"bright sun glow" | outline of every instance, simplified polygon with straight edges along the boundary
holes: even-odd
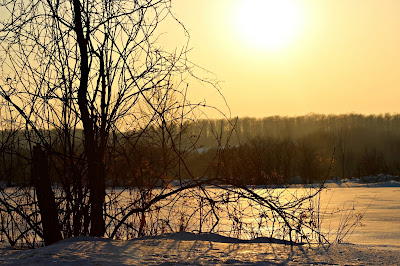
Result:
[[[299,30],[300,20],[300,14],[299,9],[294,2],[287,0],[239,0],[235,13],[235,26],[241,37],[245,41],[264,49],[277,49],[281,48],[293,40]]]

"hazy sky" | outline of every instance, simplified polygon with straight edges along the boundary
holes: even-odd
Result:
[[[317,113],[396,113],[400,111],[400,0],[310,0],[298,1],[282,0],[278,1],[260,0],[173,0],[174,12],[190,32],[191,37],[189,46],[193,48],[189,55],[190,59],[199,65],[213,72],[221,82],[222,93],[226,98],[234,116],[302,115],[312,112]],[[189,88],[212,105],[222,102],[217,93],[203,87],[196,83],[192,83]]]

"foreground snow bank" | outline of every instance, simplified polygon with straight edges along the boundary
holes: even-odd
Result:
[[[2,247],[0,257],[0,264],[19,265],[47,265],[51,264],[74,265],[155,265],[178,265],[182,264],[199,265],[221,264],[248,265],[253,264],[268,265],[284,264],[289,265],[309,264],[320,265],[375,265],[379,264],[390,265],[400,265],[400,253],[395,251],[374,249],[368,246],[338,245],[328,248],[304,245],[292,246],[274,243],[265,243],[268,239],[258,239],[257,243],[230,238],[212,234],[197,235],[189,233],[178,233],[151,238],[145,238],[126,241],[115,241],[101,238],[81,237],[65,240],[53,245],[33,250],[17,251]]]

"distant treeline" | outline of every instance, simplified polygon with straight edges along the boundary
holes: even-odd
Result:
[[[205,147],[214,147],[202,155],[215,152],[216,135],[221,145],[225,147],[224,167],[220,168],[226,175],[242,179],[248,183],[288,182],[293,177],[300,176],[304,182],[316,181],[328,177],[338,176],[342,178],[359,177],[384,173],[395,175],[400,175],[400,115],[396,114],[372,115],[351,114],[339,115],[327,115],[311,114],[306,116],[288,117],[275,116],[262,118],[242,118],[234,119],[229,123],[225,120],[202,120],[197,123],[197,128],[192,127],[193,133],[201,132],[198,143]]]
[[[166,185],[174,180],[185,178],[189,179],[216,176],[234,180],[246,184],[280,184],[294,182],[313,182],[336,176],[341,178],[358,177],[382,174],[400,175],[400,115],[361,115],[357,114],[335,115],[311,115],[292,117],[241,118],[230,120],[201,120],[168,126],[168,131],[164,128],[150,127],[144,132],[133,132],[116,133],[109,137],[109,147],[106,158],[107,170],[106,179],[108,184],[126,186],[138,186],[159,184]],[[29,184],[31,177],[31,160],[32,149],[36,142],[32,131],[12,131],[1,130],[0,157],[0,180],[9,184]],[[83,153],[82,130],[76,130],[69,142],[65,142],[64,132],[49,132],[48,137],[52,147],[47,154],[53,181],[63,180],[63,184],[67,185],[87,170],[82,163]],[[182,168],[185,175],[181,176]],[[71,146],[70,141],[76,142]]]
[[[367,136],[369,141],[381,140],[388,135],[400,135],[400,114],[392,114],[370,115],[354,114],[332,115],[310,114],[309,115],[292,117],[282,116],[273,116],[262,118],[251,118],[247,117],[234,119],[228,122],[226,119],[203,120],[198,120],[196,127],[192,128],[196,134],[201,128],[201,134],[199,142],[203,145],[211,147],[215,145],[215,133],[219,134],[222,126],[224,136],[229,135],[233,125],[234,127],[233,137],[230,140],[230,144],[234,146],[255,137],[262,137],[287,138],[298,139],[306,136],[315,134],[316,132],[328,134],[336,135],[340,132],[346,133],[351,131],[355,134]],[[366,143],[363,139],[361,142]]]

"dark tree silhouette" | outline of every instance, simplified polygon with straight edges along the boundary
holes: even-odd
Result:
[[[71,141],[71,133],[78,127],[83,127],[84,158],[86,162],[86,172],[89,192],[90,218],[90,236],[103,236],[105,232],[105,222],[103,212],[105,197],[106,152],[111,132],[120,130],[115,126],[122,122],[128,123],[139,119],[143,125],[149,124],[161,114],[170,110],[162,110],[151,100],[156,92],[160,92],[170,80],[188,69],[188,65],[184,58],[186,51],[184,46],[180,52],[168,53],[156,45],[158,25],[167,17],[174,19],[171,13],[171,1],[164,0],[144,1],[111,1],[91,0],[53,1],[37,0],[31,1],[16,0],[2,4],[4,15],[0,31],[2,62],[2,70],[7,76],[5,84],[1,88],[1,95],[18,113],[19,122],[25,122],[29,128],[33,129],[37,138],[35,141],[47,150],[51,149],[51,140],[42,129],[59,129]],[[150,112],[143,114],[138,106],[148,105]],[[157,95],[163,101],[164,96]]]

